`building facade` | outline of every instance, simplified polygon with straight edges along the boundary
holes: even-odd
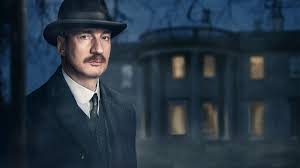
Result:
[[[200,163],[209,167],[218,167],[225,164],[229,167],[258,167],[262,166],[287,167],[299,165],[296,161],[299,154],[293,149],[298,146],[300,131],[300,39],[300,32],[241,32],[235,33],[213,28],[182,27],[178,28],[156,30],[142,35],[139,43],[131,44],[116,45],[115,60],[111,61],[118,71],[114,72],[123,81],[117,82],[121,91],[131,97],[136,103],[138,122],[138,138],[141,167],[161,166],[166,167],[194,167]],[[210,160],[218,153],[219,158],[212,161]],[[108,70],[107,76],[111,76],[113,72]],[[178,160],[178,155],[186,159]],[[159,157],[154,153],[162,153]],[[274,150],[264,150],[270,147]],[[179,151],[182,154],[173,154]],[[237,164],[235,158],[239,158]]]

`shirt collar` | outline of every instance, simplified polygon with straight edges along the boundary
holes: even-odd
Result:
[[[75,81],[67,74],[65,72],[62,67],[62,71],[64,78],[66,81],[77,103],[86,104],[84,103],[89,103],[89,102],[94,94],[97,93],[98,99],[100,98],[99,80],[97,80],[96,90],[94,91],[92,91],[81,85]]]

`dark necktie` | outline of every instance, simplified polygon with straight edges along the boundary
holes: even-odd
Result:
[[[99,116],[97,113],[98,107],[98,103],[99,103],[97,94],[94,94],[91,100],[92,106],[92,108],[90,112],[90,125],[92,132],[93,133],[97,140],[98,146],[101,152],[102,163],[102,167],[105,168],[107,168],[108,164],[108,153],[107,148],[108,146],[106,128],[105,120],[102,105],[100,102],[99,112]]]
[[[98,97],[96,93],[95,93],[91,99],[92,110],[91,108],[90,113],[90,119],[89,124],[93,134],[94,133],[95,133],[96,126],[97,122],[98,114],[97,116],[98,104]]]

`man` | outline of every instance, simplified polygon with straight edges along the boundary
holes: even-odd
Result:
[[[44,37],[48,43],[55,46],[61,58],[61,65],[50,79],[42,86],[27,97],[27,111],[28,159],[29,167],[40,168],[136,168],[135,133],[135,111],[132,105],[126,101],[127,99],[108,87],[98,78],[107,68],[110,55],[111,45],[111,38],[117,35],[126,28],[126,24],[118,22],[111,21],[108,15],[106,6],[103,0],[64,0],[59,10],[58,20],[48,25],[44,31]]]

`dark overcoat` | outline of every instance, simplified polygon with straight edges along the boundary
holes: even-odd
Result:
[[[28,162],[30,168],[100,168],[102,167],[100,150],[96,146],[96,138],[90,133],[88,125],[88,118],[78,106],[62,74],[61,67],[59,67],[52,77],[42,86],[27,97],[27,113],[26,117]],[[126,101],[127,99],[115,91],[106,86],[101,81],[100,86],[100,101],[102,101],[103,109],[106,120],[106,127],[108,134],[107,138],[108,146],[108,160],[110,168],[136,168],[135,128],[136,126],[135,111],[132,105]]]

